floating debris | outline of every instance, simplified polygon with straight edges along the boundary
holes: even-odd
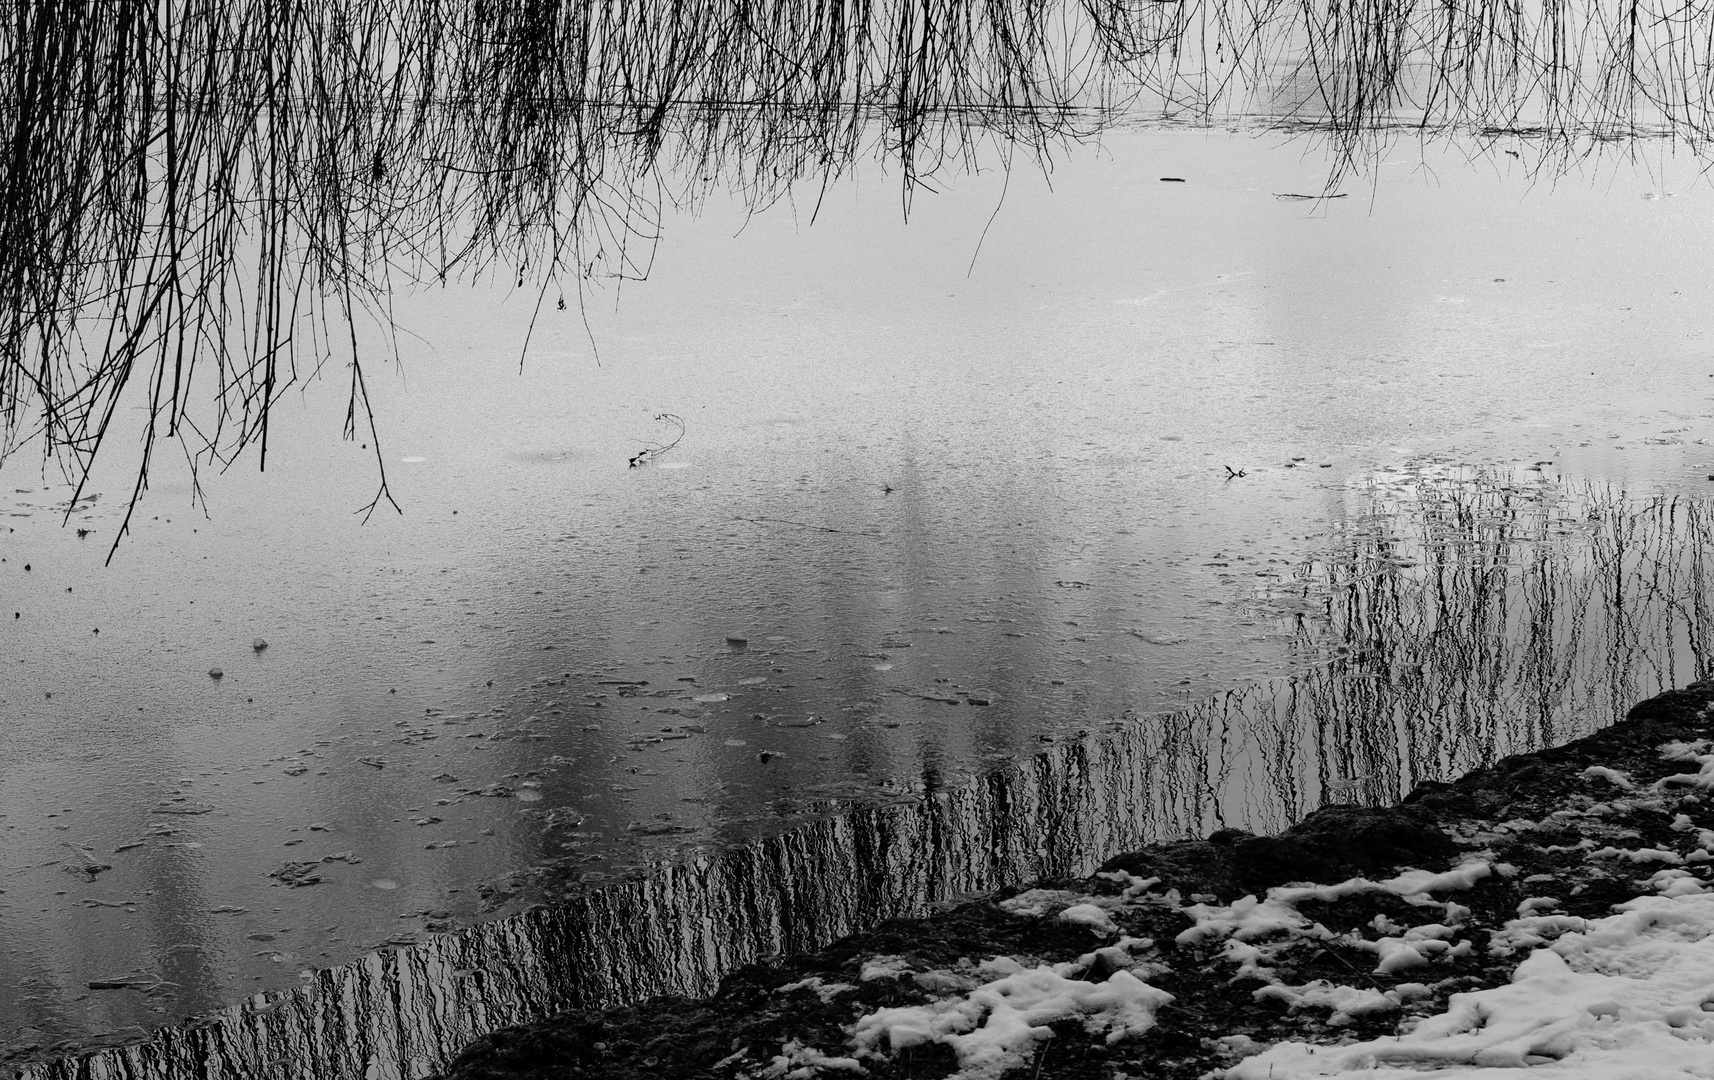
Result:
[[[1148,632],[1140,629],[1126,627],[1126,632],[1152,644],[1166,646],[1181,644],[1189,640],[1187,637],[1165,633]]]
[[[150,813],[181,815],[185,816],[206,814],[217,808],[212,804],[193,801],[187,799],[177,798],[160,804],[152,809]]]
[[[323,879],[320,873],[321,863],[317,861],[287,862],[279,868],[268,875],[289,887],[298,888],[321,883]]]
[[[633,822],[626,826],[626,831],[643,835],[654,836],[689,833],[696,831],[694,827],[679,824],[664,820],[650,820]]]
[[[324,880],[320,872],[325,863],[344,862],[348,864],[357,864],[363,861],[351,851],[346,851],[324,856],[318,860],[290,862],[283,864],[278,870],[271,872],[269,876],[290,887],[303,887],[320,883]]]
[[[138,990],[143,991],[152,990],[165,985],[175,985],[153,975],[138,975],[115,978],[91,980],[85,985],[92,990]]]

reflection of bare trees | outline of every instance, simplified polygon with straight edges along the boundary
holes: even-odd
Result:
[[[986,138],[1027,155],[1084,128],[1076,106],[1102,76],[1068,54],[1043,6],[915,0],[856,5],[738,0],[644,0],[640,4],[243,0],[45,4],[13,0],[0,24],[0,102],[9,148],[0,158],[0,448],[38,429],[74,474],[81,477],[117,421],[124,389],[138,391],[144,413],[142,485],[156,441],[179,439],[193,462],[224,463],[250,446],[266,457],[269,408],[300,377],[336,357],[349,376],[348,436],[374,440],[355,321],[368,313],[384,326],[390,289],[408,282],[498,278],[530,286],[538,302],[566,306],[558,279],[645,274],[664,209],[731,188],[758,210],[786,194],[795,180],[834,181],[869,149],[901,170],[905,197]]]
[[[1335,551],[1264,590],[1255,602],[1290,630],[1290,646],[1303,671],[1285,681],[1238,692],[1206,722],[1247,759],[1271,764],[1228,798],[1231,816],[1270,825],[1285,823],[1324,801],[1389,801],[1420,780],[1449,777],[1511,753],[1573,738],[1616,720],[1636,701],[1699,676],[1709,670],[1708,566],[1714,531],[1706,501],[1681,497],[1632,498],[1622,489],[1596,484],[1565,490],[1528,471],[1520,481],[1501,471],[1429,468],[1383,476],[1356,492],[1356,512]]]
[[[143,443],[139,491],[159,440],[179,440],[192,463],[225,463],[252,446],[265,458],[270,406],[299,378],[336,358],[348,384],[347,435],[374,440],[356,323],[367,314],[386,327],[389,292],[401,283],[500,279],[532,291],[536,305],[565,306],[560,281],[645,274],[665,210],[728,189],[759,210],[804,180],[825,187],[869,155],[897,168],[904,200],[987,145],[1005,166],[1101,128],[1130,109],[1176,114],[1258,109],[1273,122],[1329,135],[1348,165],[1400,128],[1477,130],[1547,159],[1648,130],[1668,130],[1699,146],[1709,132],[1705,50],[1714,18],[1710,4],[1629,5],[1618,25],[1601,4],[1459,5],[1116,0],[872,0],[642,0],[632,3],[357,0],[183,0],[56,4],[12,0],[0,25],[0,106],[8,150],[0,159],[0,448],[39,432],[73,475],[82,477],[117,422]],[[120,401],[128,387],[144,410],[134,430]]]
[[[98,1054],[87,1075],[151,1078],[268,1076],[271,1062],[291,1076],[414,1076],[483,1031],[570,1008],[625,1002],[664,992],[705,992],[734,967],[771,953],[810,948],[880,920],[1009,882],[1087,871],[1108,855],[1143,843],[1230,826],[1276,831],[1327,801],[1390,802],[1419,780],[1449,776],[1509,753],[1575,737],[1617,719],[1633,702],[1710,669],[1709,555],[1714,551],[1714,517],[1706,501],[1664,495],[1635,499],[1614,486],[1557,487],[1537,475],[1429,466],[1376,477],[1355,491],[1350,519],[1331,549],[1256,592],[1252,605],[1285,633],[1299,673],[1224,694],[1175,714],[1140,719],[1102,736],[1068,743],[966,783],[929,785],[918,799],[855,808],[588,895],[319,973],[311,988],[160,1033],[152,1044]],[[84,1075],[63,1062],[25,1073],[36,1080]]]

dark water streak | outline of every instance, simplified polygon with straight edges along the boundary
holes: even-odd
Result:
[[[920,795],[877,804],[823,803],[806,823],[723,852],[660,866],[641,878],[319,972],[309,985],[158,1032],[149,1042],[23,1068],[30,1080],[283,1077],[374,1078],[422,1076],[483,1031],[573,1008],[620,1004],[664,993],[706,994],[734,967],[770,955],[808,949],[882,921],[1017,881],[1086,873],[1113,852],[1228,825],[1275,832],[1326,802],[1390,803],[1420,780],[1450,777],[1506,755],[1576,738],[1615,720],[1635,701],[1709,672],[1714,629],[1709,597],[1714,511],[1705,499],[1660,495],[1636,498],[1611,485],[1566,488],[1538,474],[1425,465],[1380,477],[1356,493],[1357,511],[1324,556],[1249,588],[1254,615],[1286,628],[1299,673],[1229,692],[1168,715],[1130,718],[1099,734],[1063,743],[988,775],[943,782],[926,773]]]

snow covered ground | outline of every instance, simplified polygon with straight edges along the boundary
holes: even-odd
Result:
[[[1325,807],[1274,838],[1229,830],[1116,855],[1096,874],[950,902],[929,916],[891,921],[811,951],[736,970],[711,998],[659,998],[631,1006],[577,1012],[485,1036],[450,1063],[441,1080],[587,1074],[609,1080],[1036,1080],[1714,1080],[1714,739],[1714,681],[1643,701],[1624,722],[1566,745],[1511,757],[1448,783],[1424,783],[1395,808]]]
[[[1207,1075],[1225,1080],[1416,1080],[1428,1074],[1443,1080],[1625,1080],[1714,1079],[1714,898],[1706,875],[1714,850],[1703,793],[1714,790],[1714,754],[1706,742],[1664,744],[1660,757],[1682,768],[1646,785],[1611,767],[1592,766],[1580,774],[1592,791],[1549,815],[1546,824],[1634,820],[1639,813],[1669,816],[1680,844],[1599,845],[1587,836],[1572,847],[1592,864],[1634,865],[1640,894],[1600,919],[1565,914],[1556,895],[1529,895],[1517,904],[1517,917],[1478,936],[1458,896],[1489,877],[1516,878],[1521,869],[1478,850],[1447,871],[1405,870],[1382,880],[1354,878],[1333,884],[1280,886],[1224,905],[1160,888],[1161,881],[1120,872],[1102,875],[1123,888],[1115,895],[1084,895],[1072,890],[1031,889],[999,904],[1018,918],[1052,918],[1088,929],[1093,948],[1075,960],[1043,965],[1007,955],[919,971],[901,956],[876,957],[864,963],[859,980],[910,980],[931,995],[926,1003],[865,1011],[846,1027],[846,1046],[819,1048],[792,1041],[761,1068],[739,1074],[769,1080],[858,1075],[912,1047],[943,1042],[957,1054],[956,1080],[993,1080],[1030,1062],[1057,1022],[1072,1020],[1109,1043],[1144,1034],[1174,995],[1149,982],[1171,969],[1157,941],[1125,933],[1123,914],[1142,907],[1175,907],[1191,924],[1178,934],[1174,946],[1218,945],[1233,978],[1261,981],[1251,996],[1323,1019],[1318,1039],[1261,1044],[1245,1034],[1213,1035],[1234,1062]],[[1402,1017],[1396,1034],[1357,1041],[1338,1035],[1357,1016],[1399,1012],[1433,995],[1439,967],[1473,953],[1480,939],[1491,958],[1522,955],[1508,983],[1453,994],[1433,1013]],[[1373,976],[1419,976],[1384,988],[1320,979],[1294,984],[1287,973],[1290,957],[1308,947],[1336,945],[1373,954]],[[1325,904],[1362,896],[1396,896],[1421,914],[1417,923],[1376,914],[1369,933],[1334,932],[1299,909],[1311,901]],[[855,984],[814,982],[824,1002],[855,991]],[[1495,831],[1516,833],[1544,822],[1510,821]],[[1634,830],[1607,826],[1617,839]]]

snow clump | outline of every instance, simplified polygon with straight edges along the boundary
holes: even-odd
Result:
[[[1310,1080],[1329,1076],[1383,1080],[1501,1080],[1527,1068],[1529,1080],[1612,1080],[1620,1077],[1659,1080],[1710,1080],[1714,1071],[1714,955],[1714,895],[1642,896],[1619,906],[1619,913],[1563,934],[1551,946],[1535,950],[1517,969],[1509,985],[1454,995],[1443,1013],[1424,1019],[1409,1033],[1335,1047],[1283,1042],[1224,1071],[1224,1080]],[[1540,923],[1565,917],[1534,916]]]

